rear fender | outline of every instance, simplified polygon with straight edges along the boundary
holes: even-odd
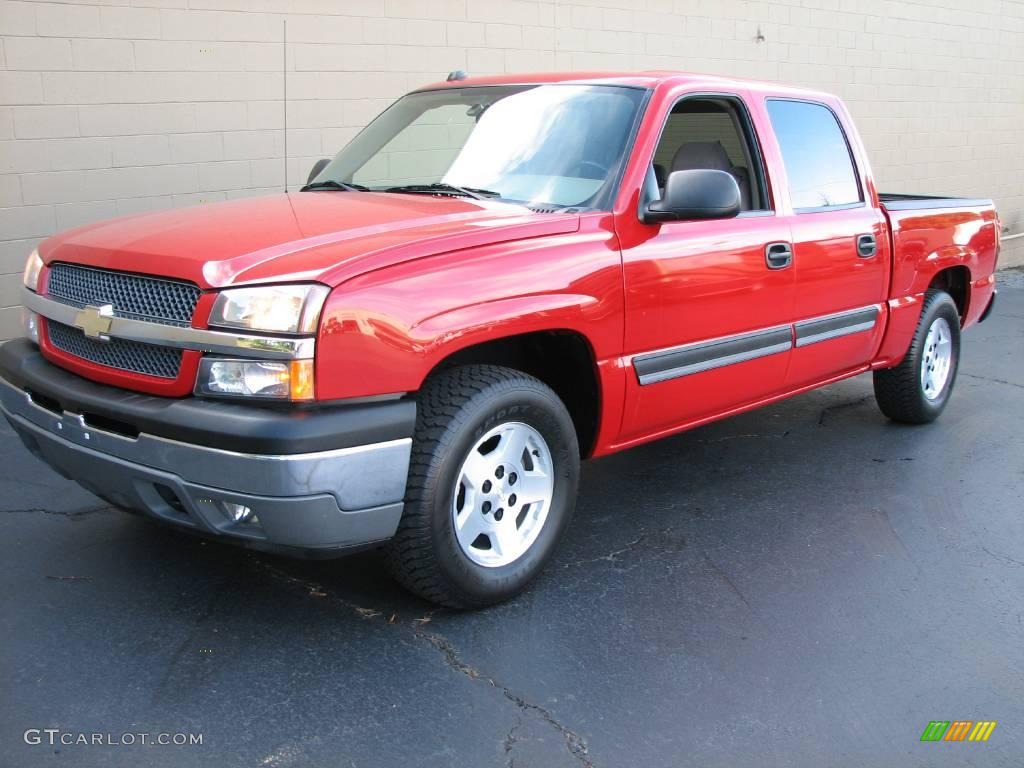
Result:
[[[940,272],[955,267],[966,267],[971,275],[975,274],[971,267],[978,268],[978,254],[972,249],[964,245],[948,245],[929,254],[918,262],[918,266],[908,292],[910,296],[925,293]]]

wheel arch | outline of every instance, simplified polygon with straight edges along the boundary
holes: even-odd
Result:
[[[552,328],[508,335],[476,342],[450,352],[431,368],[424,381],[442,371],[461,365],[482,364],[501,365],[533,376],[548,385],[564,403],[574,423],[582,459],[593,453],[600,425],[601,409],[601,388],[594,348],[589,339],[581,332],[568,328]]]
[[[933,275],[928,285],[928,290],[943,290],[951,296],[956,304],[962,325],[966,317],[969,308],[971,276],[970,269],[964,265],[957,265],[941,269]]]

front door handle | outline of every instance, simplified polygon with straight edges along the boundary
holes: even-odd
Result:
[[[792,264],[793,256],[791,243],[785,242],[776,242],[768,244],[765,248],[765,259],[767,267],[772,270],[777,270],[787,268]]]
[[[857,253],[860,258],[870,258],[876,255],[877,251],[877,242],[874,234],[862,234],[857,237]]]

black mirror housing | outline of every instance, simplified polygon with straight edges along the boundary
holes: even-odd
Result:
[[[311,170],[307,179],[307,184],[312,182],[319,174],[331,161],[327,158],[321,158],[315,162]]]
[[[735,217],[741,211],[741,194],[736,179],[725,171],[709,169],[678,170],[669,174],[662,198],[649,204],[644,214],[644,223],[685,220],[703,220]]]

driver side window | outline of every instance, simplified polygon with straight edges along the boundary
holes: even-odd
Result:
[[[734,177],[740,190],[741,211],[770,210],[764,184],[764,177],[759,155],[752,141],[752,135],[748,120],[738,101],[727,97],[699,97],[684,99],[677,103],[668,117],[654,157],[652,166],[660,197],[670,173],[681,170],[708,169],[725,171]]]

